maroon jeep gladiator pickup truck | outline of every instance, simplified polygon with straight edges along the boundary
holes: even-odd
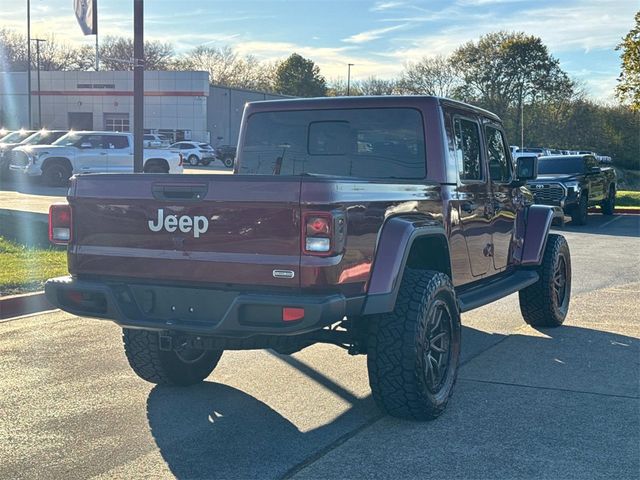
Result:
[[[554,212],[548,206],[534,205],[525,183],[536,178],[537,158],[521,157],[515,171],[499,117],[489,112],[461,103],[437,97],[375,97],[303,99],[249,103],[244,113],[233,175],[80,175],[71,179],[67,205],[51,207],[50,234],[53,242],[67,243],[70,276],[47,281],[46,293],[52,304],[77,315],[113,320],[123,328],[124,350],[134,372],[152,383],[188,385],[203,381],[214,369],[224,350],[271,349],[287,355],[318,342],[336,344],[355,354],[367,354],[370,386],[378,406],[390,415],[421,420],[434,418],[444,410],[456,380],[461,344],[460,314],[517,292],[525,322],[537,327],[561,326],[569,306],[571,283],[570,253],[564,237],[548,233]]]

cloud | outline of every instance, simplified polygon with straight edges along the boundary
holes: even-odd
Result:
[[[370,30],[356,34],[352,35],[349,37],[343,39],[342,41],[346,43],[352,43],[359,44],[369,42],[377,39],[382,37],[388,33],[399,30],[407,28],[410,24],[405,22],[404,24],[388,27],[377,29]]]
[[[399,7],[404,5],[406,3],[402,1],[383,1],[381,2],[379,1],[369,10],[373,12],[383,11]]]

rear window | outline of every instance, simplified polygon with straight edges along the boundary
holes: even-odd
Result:
[[[254,114],[248,119],[239,174],[288,175],[314,174],[369,178],[424,178],[426,174],[424,128],[421,114],[416,109],[402,108],[383,109],[353,109],[267,112]]]
[[[538,173],[542,175],[547,174],[569,174],[584,173],[584,161],[582,157],[576,158],[549,157],[551,158],[538,159]]]

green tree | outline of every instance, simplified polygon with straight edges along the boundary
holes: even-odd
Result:
[[[275,90],[281,94],[304,97],[314,97],[326,95],[327,89],[325,78],[320,73],[320,68],[311,60],[307,59],[296,53],[294,53],[278,66],[275,73]]]
[[[572,100],[574,96],[574,83],[561,68],[558,60],[550,54],[540,38],[522,33],[513,33],[501,31],[481,36],[477,43],[468,42],[457,49],[452,56],[452,63],[463,79],[463,85],[458,89],[457,96],[479,104],[513,123],[517,132],[521,131],[520,112],[537,103]],[[510,113],[512,118],[508,119]]]
[[[636,111],[640,111],[640,10],[635,15],[635,25],[623,39],[623,40],[615,49],[621,51],[622,68],[616,88],[616,94],[620,101],[626,103],[630,104],[632,109]]]

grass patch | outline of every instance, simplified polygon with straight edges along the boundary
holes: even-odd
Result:
[[[45,281],[50,278],[67,274],[67,251],[53,248],[29,248],[23,245],[9,241],[0,236],[0,295],[8,295],[41,290]]]
[[[617,191],[616,194],[616,206],[623,207],[640,207],[640,191]]]

